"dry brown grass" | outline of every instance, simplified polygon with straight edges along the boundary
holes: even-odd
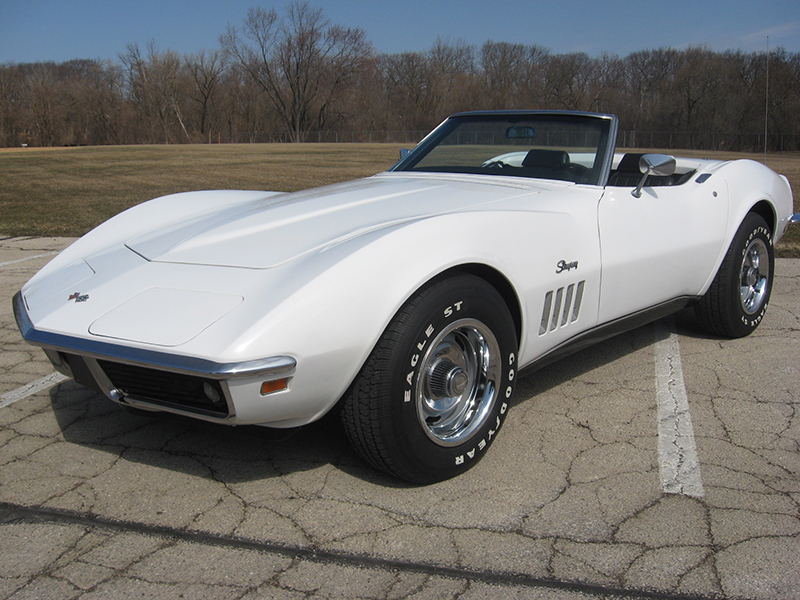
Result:
[[[401,146],[397,144],[243,144],[237,145],[117,146],[108,147],[11,149],[0,152],[0,235],[78,236],[122,210],[154,197],[174,192],[205,189],[253,189],[293,191],[366,176],[385,170],[396,161]],[[795,194],[795,211],[800,213],[800,152],[768,155],[768,166],[789,178]],[[794,227],[779,245],[779,256],[800,256],[800,227]],[[722,158],[749,158],[762,162],[764,154],[676,151],[675,154]]]
[[[129,207],[158,196],[181,191],[209,189],[255,189],[281,191],[293,191],[371,175],[392,166],[399,156],[400,145],[371,144],[281,144],[243,145],[124,146],[51,149],[22,149],[0,153],[0,233],[7,235],[79,236],[110,217]]]

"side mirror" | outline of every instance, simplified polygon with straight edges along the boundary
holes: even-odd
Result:
[[[645,154],[640,158],[639,165],[639,170],[643,175],[637,187],[632,191],[632,195],[637,198],[641,197],[643,188],[648,176],[652,175],[659,176],[670,176],[674,174],[676,169],[676,162],[674,156],[659,154]]]
[[[410,150],[406,148],[402,148],[400,151],[400,160],[404,159],[405,158],[410,154]]]

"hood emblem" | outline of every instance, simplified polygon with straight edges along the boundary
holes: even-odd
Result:
[[[89,299],[89,295],[87,294],[82,294],[79,292],[75,292],[69,296],[68,301],[75,301],[75,303],[79,303],[87,301]]]

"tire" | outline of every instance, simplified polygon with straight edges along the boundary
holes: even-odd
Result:
[[[694,308],[703,327],[713,334],[731,338],[746,337],[756,329],[765,315],[770,297],[774,274],[774,250],[771,232],[765,220],[758,215],[751,213],[742,222],[708,291]]]
[[[389,324],[344,399],[341,415],[345,430],[354,448],[374,467],[412,483],[425,484],[444,480],[460,474],[476,464],[494,440],[506,416],[514,386],[517,352],[516,333],[509,310],[498,292],[482,279],[469,275],[458,275],[435,283],[419,292],[407,302]]]

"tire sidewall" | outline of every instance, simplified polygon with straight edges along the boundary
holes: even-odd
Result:
[[[496,437],[506,417],[515,385],[517,366],[517,342],[512,320],[505,303],[493,288],[476,277],[465,276],[435,284],[410,307],[407,332],[397,349],[398,364],[393,375],[389,402],[396,448],[414,474],[407,478],[422,482],[437,481],[452,477],[472,467],[485,453]],[[484,421],[471,437],[459,445],[445,446],[437,444],[425,432],[418,416],[417,397],[425,352],[440,333],[453,323],[466,318],[478,320],[494,334],[500,349],[500,378],[495,383],[496,391],[492,407]]]
[[[772,285],[774,278],[774,257],[772,235],[766,223],[761,217],[752,214],[743,223],[737,234],[731,249],[731,254],[728,297],[732,326],[737,333],[744,336],[756,329],[766,313],[770,298]],[[766,294],[758,310],[752,314],[745,312],[740,300],[740,291],[741,269],[747,250],[755,239],[761,239],[767,247],[769,264],[769,275]]]

